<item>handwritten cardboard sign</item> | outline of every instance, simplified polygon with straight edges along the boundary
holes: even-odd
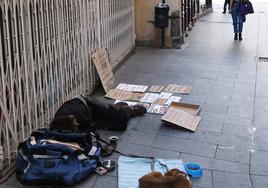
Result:
[[[103,87],[106,93],[111,89],[113,88],[114,84],[114,77],[111,64],[110,63],[108,54],[106,49],[102,48],[93,53],[92,55],[92,59],[97,71],[101,81]]]
[[[170,124],[171,124],[176,127],[180,127],[193,131],[195,131],[198,125],[201,120],[201,117],[199,116],[195,116],[191,114],[180,109],[175,109],[177,108],[170,107],[165,114],[165,115],[162,116],[161,120]]]

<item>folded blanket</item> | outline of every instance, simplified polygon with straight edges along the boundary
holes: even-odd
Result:
[[[138,158],[124,157],[120,156],[118,162],[118,188],[138,188],[139,186],[139,178],[152,171],[152,164],[153,160],[144,158]],[[184,168],[183,160],[155,159],[154,166],[154,170],[160,172],[164,174],[167,170],[171,169],[176,168],[184,172],[186,172]]]

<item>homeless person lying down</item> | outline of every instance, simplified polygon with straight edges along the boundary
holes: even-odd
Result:
[[[64,103],[57,111],[50,125],[50,129],[60,131],[64,130],[79,131],[94,131],[97,129],[103,129],[115,131],[122,131],[126,129],[128,120],[132,117],[138,116],[146,113],[146,108],[141,105],[128,106],[128,104],[124,102],[120,102],[114,105],[106,104],[94,98],[87,96],[79,95]]]

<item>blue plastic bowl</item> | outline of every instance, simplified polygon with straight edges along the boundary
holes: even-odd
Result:
[[[190,175],[190,176],[195,178],[203,176],[202,175],[202,169],[200,165],[196,163],[188,163],[185,165],[185,169],[188,175]]]

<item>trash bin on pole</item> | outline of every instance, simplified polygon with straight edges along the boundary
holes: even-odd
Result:
[[[163,0],[163,2],[156,5],[155,8],[155,21],[154,23],[155,27],[163,29],[162,30],[162,35],[161,44],[161,48],[165,47],[164,46],[165,28],[168,27],[169,23],[169,7],[167,3]]]

